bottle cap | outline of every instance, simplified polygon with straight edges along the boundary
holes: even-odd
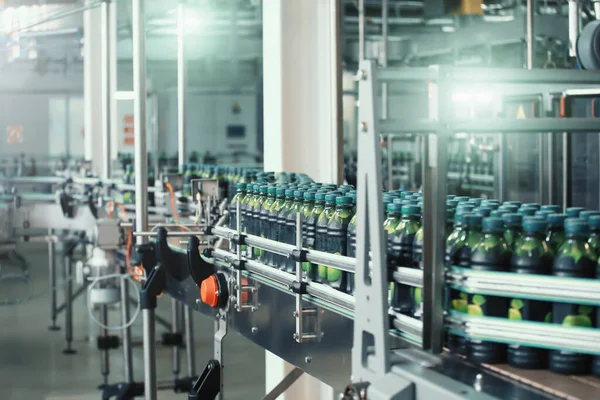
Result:
[[[503,215],[503,220],[505,224],[508,227],[512,227],[519,226],[523,223],[522,222],[523,215],[515,213],[508,213]]]
[[[334,203],[336,202],[336,198],[341,195],[335,192],[330,192],[325,195],[325,202],[328,203]]]
[[[584,210],[586,211],[582,211],[579,215],[579,218],[589,222],[589,220],[592,216],[599,215],[600,215],[600,212],[593,210]]]
[[[387,206],[387,212],[390,213],[400,214],[402,211],[402,205],[398,203],[389,203]]]
[[[303,190],[296,190],[295,192],[294,190],[293,197],[296,199],[303,199],[303,198],[305,191]]]
[[[537,212],[537,209],[532,207],[522,207],[516,212],[524,216],[534,216],[535,212]]]
[[[478,208],[480,206],[483,200],[484,199],[478,198],[471,198],[469,201],[469,203],[475,204]]]
[[[504,228],[504,223],[502,219],[500,218],[490,217],[486,217],[488,218],[483,218],[482,224],[484,232],[502,232]]]
[[[516,206],[517,208],[521,207],[522,203],[523,202],[517,201],[507,201],[503,203],[503,205],[507,205]]]
[[[315,201],[324,201],[325,197],[325,193],[323,192],[317,192],[315,195]]]
[[[485,219],[485,217],[489,217],[492,210],[491,208],[485,206],[481,206],[481,207],[475,209],[472,211],[480,215],[482,215]]]
[[[483,217],[474,213],[467,213],[463,215],[463,222],[466,226],[468,228],[472,228],[470,229],[481,227]]]
[[[517,213],[518,209],[518,207],[514,205],[503,205],[498,208],[508,213]]]
[[[288,198],[293,198],[294,196],[295,189],[293,189],[287,188],[284,192],[285,197]]]
[[[347,193],[347,196],[351,197],[353,201],[353,203],[356,203],[357,194],[356,191],[349,191],[351,192]]]
[[[352,205],[352,198],[348,196],[339,196],[335,198],[336,205]]]
[[[589,231],[587,222],[581,219],[577,218],[567,218],[564,223],[565,232],[568,234],[581,234],[588,233]]]
[[[421,208],[416,205],[408,205],[408,204],[402,206],[401,211],[403,215],[416,216],[420,215],[421,212]]]
[[[447,195],[446,198],[447,202],[448,200],[452,200],[457,196],[453,195]]]
[[[244,183],[237,183],[236,188],[239,191],[245,191],[247,185]]]
[[[267,194],[270,195],[276,195],[278,189],[274,186],[269,186],[267,189]],[[283,189],[282,189],[284,194],[285,190]]]
[[[552,214],[555,212],[548,210],[540,210],[535,213],[534,216],[544,218],[542,219],[546,220],[548,215]]]
[[[249,183],[247,184],[246,185],[246,190],[249,191],[254,191],[254,184],[250,183]]]
[[[449,207],[456,208],[459,203],[457,200],[453,199],[446,202],[447,207]]]
[[[470,198],[466,196],[465,196],[458,196],[454,198],[456,200],[460,202],[458,203],[467,202]]]
[[[491,217],[502,218],[507,212],[503,210],[498,209],[496,210],[492,210],[492,212],[490,214]]]
[[[542,205],[540,209],[542,211],[551,211],[558,214],[562,212],[562,208],[560,206],[556,205]]]
[[[523,219],[523,231],[530,233],[541,233],[546,231],[548,225],[546,221],[543,217],[535,216],[528,216]]]
[[[582,211],[584,211],[584,208],[582,207],[570,207],[565,210],[565,214],[566,214],[568,218],[577,218]]]
[[[547,217],[547,221],[550,227],[556,228],[557,227],[562,227],[564,226],[564,222],[567,217],[566,214],[558,213],[554,213],[556,214],[549,214]]]
[[[268,192],[268,186],[264,185],[262,186],[260,186],[259,191],[262,194],[267,194]]]
[[[536,210],[540,210],[541,207],[539,203],[526,203],[525,205],[524,203],[522,207],[535,208]]]
[[[600,215],[593,215],[587,221],[590,228],[591,229],[595,231],[600,229]]]
[[[310,191],[306,191],[303,196],[304,200],[313,201],[315,200],[315,194],[317,193]]]

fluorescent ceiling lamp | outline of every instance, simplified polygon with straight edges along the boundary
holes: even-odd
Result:
[[[186,30],[190,32],[195,32],[202,31],[205,27],[213,22],[213,15],[209,11],[205,10],[198,10],[186,8],[186,13],[185,22]]]

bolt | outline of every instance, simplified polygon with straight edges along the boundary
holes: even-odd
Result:
[[[297,340],[299,336],[297,335],[299,334],[295,333],[293,335],[293,339],[296,340]]]
[[[306,356],[304,360],[305,362],[306,363],[311,363],[312,359],[312,357],[308,356],[307,357]]]
[[[258,328],[256,327],[252,327],[251,330],[252,333],[255,334],[258,332]]]
[[[221,314],[220,316],[220,313],[217,312],[216,314],[216,318],[220,318]]]
[[[200,299],[196,299],[195,301],[196,305],[198,305],[202,302],[201,301]]]
[[[363,132],[367,132],[367,123],[363,121],[362,123],[361,121],[361,131]]]
[[[298,312],[297,311],[293,311],[293,317],[297,318],[298,316]]]

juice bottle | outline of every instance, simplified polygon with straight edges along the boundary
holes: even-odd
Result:
[[[302,217],[303,199],[305,192],[304,190],[294,190],[291,194],[293,195],[291,204],[287,207],[287,199],[284,208],[284,227],[282,231],[284,237],[279,240],[291,244],[296,245],[296,223],[297,213],[300,213],[301,222],[302,224]],[[293,259],[284,257],[284,267],[287,272],[295,272],[296,263]],[[287,190],[286,195],[287,197],[288,191]]]
[[[314,193],[314,203],[312,207],[303,209],[304,216],[304,220],[306,227],[305,243],[306,243],[305,247],[309,249],[315,249],[316,233],[316,223],[325,206],[325,193],[321,192]],[[317,265],[309,262],[303,262],[303,269],[310,280],[318,281]]]
[[[335,206],[336,198],[340,195],[334,192],[330,192],[325,195],[325,205],[316,222],[315,229],[315,250],[326,252],[328,248],[328,234],[327,227],[331,218],[335,211]],[[317,280],[322,283],[327,283],[327,267],[322,265],[317,265]]]
[[[346,244],[347,246],[346,255],[350,257],[356,257],[356,225],[357,219],[356,196],[356,192],[350,192],[347,194],[351,197],[353,205],[352,212],[352,218],[351,218],[347,228],[347,239]],[[347,273],[348,279],[348,294],[354,294],[354,278],[355,278],[353,273]],[[385,206],[384,208],[384,214],[385,212]]]
[[[415,236],[421,226],[420,219],[421,208],[415,205],[403,205],[401,209],[402,213],[401,219],[394,231],[391,244],[394,266],[414,268],[415,266],[413,259],[413,244]],[[412,315],[412,310],[411,287],[403,284],[394,283],[394,295],[392,301],[392,307],[398,312],[409,315]]]
[[[267,194],[265,199],[261,204],[259,215],[259,228],[260,236],[264,238],[270,238],[271,234],[271,227],[269,224],[268,219],[271,208],[275,202],[276,198],[276,186],[268,186],[266,189]],[[270,253],[269,253],[261,249],[259,260],[264,263],[269,264],[272,260]]]
[[[470,212],[474,209],[474,206],[470,204],[459,204],[456,209],[454,216],[454,228],[448,236],[446,240],[446,263],[450,265],[458,265],[458,261],[456,257],[458,247],[456,247],[456,243],[461,240],[465,240],[462,236],[466,233],[465,232],[463,221],[463,215]]]
[[[281,214],[287,202],[290,206],[293,199],[286,197],[287,186],[281,185],[277,185],[275,191],[275,200],[269,210],[267,218],[267,222],[269,229],[269,236],[264,236],[271,240],[280,241],[283,226],[281,224],[283,220]],[[275,253],[269,253],[266,262],[270,265],[281,268],[285,260],[283,256]]]
[[[600,215],[592,215],[588,220],[588,225],[592,233],[591,234],[588,240],[588,243],[594,254],[598,255],[600,251]]]
[[[596,278],[596,258],[586,241],[589,234],[587,224],[583,220],[576,218],[567,218],[564,225],[566,236],[565,240],[559,248],[552,265],[552,275],[563,277]],[[565,326],[594,327],[594,315],[592,306],[563,303],[552,303],[552,322]],[[586,374],[590,370],[591,355],[576,353],[564,350],[551,350],[549,360],[550,371],[561,374],[576,375]]]
[[[470,268],[471,251],[480,240],[482,236],[481,227],[482,217],[476,214],[462,211],[459,204],[457,211],[458,218],[455,214],[455,222],[457,218],[460,225],[460,230],[456,229],[450,236],[457,233],[454,238],[449,237],[446,243],[446,255],[451,265],[459,266],[465,268]],[[452,310],[464,313],[468,313],[468,294],[452,288],[449,292],[449,305]],[[467,339],[462,336],[448,333],[448,346],[452,352],[464,355],[467,355]]]
[[[565,214],[551,214],[547,216],[548,228],[546,240],[553,254],[557,253],[560,246],[564,241],[565,237],[564,224],[565,219],[567,218]]]
[[[327,228],[328,242],[327,251],[332,254],[347,255],[347,228],[349,223],[353,216],[352,211],[353,205],[352,198],[348,196],[340,196],[336,198],[336,204],[335,211],[329,221]],[[327,267],[327,281],[330,286],[338,290],[346,292],[348,289],[348,284],[347,273],[331,267]]]
[[[546,232],[547,222],[539,217],[526,217],[523,222],[523,236],[515,242],[513,255],[510,264],[510,272],[520,274],[550,275],[552,269],[553,253],[546,241]],[[509,301],[508,318],[512,320],[520,320],[544,322],[551,322],[552,303],[542,301],[516,298]],[[525,369],[542,369],[547,367],[548,359],[548,351],[545,349],[512,344],[508,348],[508,363],[512,366]]]
[[[242,211],[241,209],[242,207],[242,201],[246,194],[246,183],[238,183],[236,186],[236,192],[231,201],[229,208],[229,227],[234,230],[237,229],[237,205],[240,204],[240,215]]]
[[[583,207],[568,207],[570,208],[566,208],[565,213],[567,216],[567,218],[577,218],[581,212],[585,210]]]
[[[472,248],[470,260],[470,268],[475,270],[490,271],[508,271],[512,252],[503,237],[504,223],[500,218],[483,218],[483,234],[477,244]],[[506,311],[508,307],[508,299],[504,297],[492,296],[477,294],[468,294],[468,314],[480,316],[501,317],[506,317]],[[469,339],[468,348],[468,360],[480,363],[500,363],[506,359],[506,344]]]
[[[522,232],[522,214],[508,213],[503,216],[503,220],[505,225],[504,238],[507,244],[512,248],[516,240],[521,236]]]

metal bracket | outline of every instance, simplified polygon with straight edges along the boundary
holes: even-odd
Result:
[[[243,269],[244,261],[242,258],[242,252],[241,248],[243,240],[236,240],[236,259],[233,264],[235,269],[235,281],[234,285],[235,295],[234,309],[238,312],[249,311],[253,312],[257,310],[258,304],[257,287],[247,285],[242,278],[241,270]],[[236,238],[243,238],[243,234],[241,230],[241,210],[239,201],[236,206]],[[250,298],[250,303],[247,299]]]
[[[227,319],[228,317],[228,313],[226,309],[221,309],[217,315],[217,321],[215,322],[215,326],[216,332],[214,338],[214,359],[218,361],[221,367],[220,370],[220,382],[219,395],[214,399],[219,400],[223,398],[224,377],[223,370],[223,340],[227,334],[228,327],[228,323]]]
[[[387,256],[384,245],[384,239],[381,227],[383,226],[381,159],[378,123],[378,117],[375,84],[377,80],[375,63],[371,61],[360,61],[359,98],[360,105],[359,112],[358,152],[357,197],[357,259],[355,281],[355,293],[354,344],[352,352],[352,381],[371,381],[384,376],[390,370],[388,330],[389,326],[387,292]],[[369,250],[372,250],[371,262],[374,267],[369,269]],[[373,362],[368,362],[368,356],[374,352]]]

